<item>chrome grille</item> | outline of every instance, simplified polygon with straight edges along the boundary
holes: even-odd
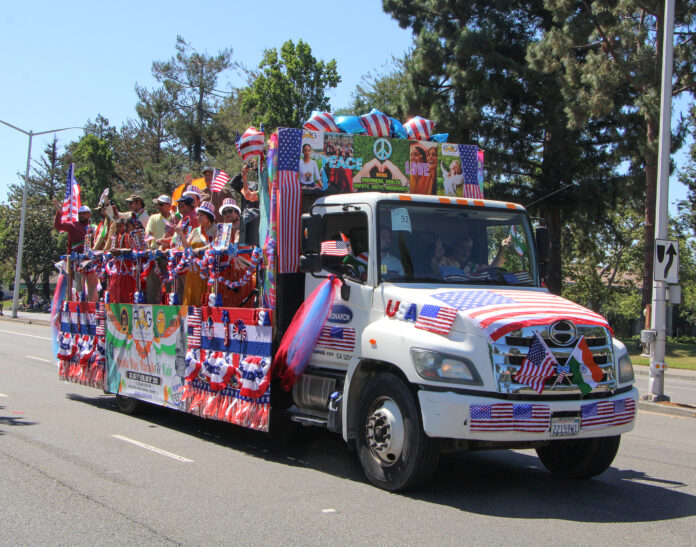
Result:
[[[549,347],[560,364],[565,364],[576,344],[562,347],[550,340],[548,327],[528,327],[514,331],[492,345],[494,373],[499,392],[508,394],[539,395],[536,391],[525,385],[516,383],[513,379],[527,354],[535,332],[539,333]],[[577,325],[578,338],[583,335],[596,363],[602,370],[604,375],[602,380],[592,392],[613,392],[617,386],[611,335],[606,328],[601,327]],[[555,374],[546,380],[543,395],[548,396],[558,395],[581,394],[579,389],[566,380],[562,383],[556,383],[557,375]]]

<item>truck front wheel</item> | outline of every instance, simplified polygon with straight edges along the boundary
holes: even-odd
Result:
[[[567,478],[578,479],[587,479],[600,474],[610,467],[617,453],[620,442],[620,436],[557,441],[553,441],[548,445],[536,449],[538,456],[546,468],[555,475]]]
[[[357,411],[357,442],[358,456],[366,477],[375,485],[388,491],[399,491],[414,487],[431,476],[436,469],[439,458],[439,444],[436,440],[426,436],[423,429],[418,409],[413,396],[405,384],[393,374],[380,374],[370,381],[360,398]]]

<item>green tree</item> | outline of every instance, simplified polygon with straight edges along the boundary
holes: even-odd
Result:
[[[171,121],[166,124],[173,135],[177,137],[187,151],[191,163],[200,166],[203,160],[210,126],[220,102],[230,92],[217,89],[218,83],[223,73],[234,66],[231,49],[224,49],[214,56],[198,52],[180,36],[177,36],[175,56],[167,61],[153,61],[152,72],[157,81],[163,84],[165,95],[160,98],[175,112]]]
[[[330,110],[330,104],[326,91],[337,86],[340,80],[335,59],[327,62],[317,60],[312,54],[310,46],[300,39],[296,46],[291,39],[282,44],[280,55],[275,48],[265,50],[263,59],[259,66],[260,71],[242,94],[242,107],[245,112],[254,112],[254,119],[263,124],[270,130],[280,126],[299,127],[308,119],[313,110]]]
[[[589,2],[585,0],[543,0],[555,23],[529,51],[532,66],[549,74],[556,74],[562,81],[562,91],[566,100],[565,112],[570,127],[583,127],[589,119],[604,119],[619,107],[628,114],[624,131],[627,148],[625,152],[634,172],[643,171],[645,237],[642,302],[644,307],[651,300],[654,242],[654,230],[661,85],[661,70],[664,18],[664,3],[644,0],[618,0],[614,2]],[[694,93],[696,70],[696,28],[694,24],[696,4],[693,0],[678,0],[675,11],[674,59],[674,74],[671,96],[683,93]],[[682,126],[673,139],[672,151],[678,148],[684,137]]]
[[[401,98],[407,87],[406,60],[410,58],[407,54],[405,58],[392,57],[390,61],[381,66],[379,70],[371,71],[364,75],[351,96],[352,102],[351,106],[344,111],[353,115],[361,115],[367,113],[373,108],[404,122],[405,114]]]
[[[689,151],[689,160],[687,164],[679,174],[679,179],[688,189],[686,199],[679,202],[678,206],[681,231],[692,236],[696,236],[696,140],[691,145]],[[696,135],[696,104],[692,104],[689,111],[688,120],[688,125],[692,135]]]
[[[576,128],[568,127],[561,77],[529,66],[526,53],[555,23],[541,0],[503,0],[494,4],[478,0],[462,2],[419,0],[383,0],[383,7],[405,28],[411,28],[416,39],[411,58],[406,60],[407,84],[402,96],[404,111],[409,115],[420,115],[435,121],[437,130],[449,132],[452,142],[476,143],[486,151],[487,196],[535,204],[531,211],[545,218],[551,234],[551,249],[548,287],[555,293],[561,292],[561,227],[579,213],[590,222],[598,222],[607,204],[615,200],[624,180],[615,173],[617,162],[615,142],[619,139],[620,124],[611,118]]]

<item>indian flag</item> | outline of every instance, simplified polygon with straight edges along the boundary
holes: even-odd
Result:
[[[584,395],[592,391],[603,378],[603,373],[599,366],[595,363],[593,356],[586,343],[582,335],[577,345],[566,362],[573,374],[572,380],[580,389]]]
[[[521,230],[522,230],[521,226],[519,227],[512,225],[510,229],[510,234],[512,238],[513,247],[515,251],[518,255],[523,257],[528,254],[525,235]]]

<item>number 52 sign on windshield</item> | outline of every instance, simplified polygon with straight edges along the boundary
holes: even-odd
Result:
[[[678,284],[679,255],[679,248],[678,241],[674,240],[656,239],[655,244],[654,271],[654,280],[666,282],[670,284]]]

